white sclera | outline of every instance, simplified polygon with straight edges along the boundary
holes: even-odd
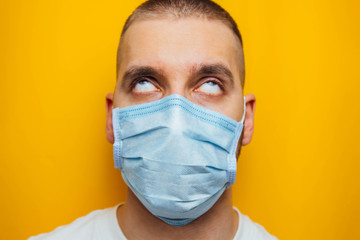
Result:
[[[213,82],[207,82],[203,84],[197,89],[197,90],[204,93],[216,95],[216,94],[220,94],[221,93],[221,89],[217,83]]]
[[[134,91],[139,92],[148,92],[157,91],[157,88],[150,82],[145,80],[141,80],[143,81],[138,82],[135,87],[134,90]]]

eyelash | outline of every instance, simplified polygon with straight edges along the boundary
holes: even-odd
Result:
[[[206,93],[200,91],[199,88],[205,84],[211,82],[215,83],[220,89],[223,95],[224,94],[226,93],[226,89],[224,84],[220,79],[213,77],[203,77],[196,85],[196,87],[194,91],[199,93],[205,96],[210,96],[212,97],[219,96],[218,94]]]
[[[135,88],[136,84],[137,84],[142,81],[147,81],[155,85],[157,85],[157,84],[153,82],[155,81],[156,83],[156,80],[155,80],[150,77],[140,77],[138,78],[133,80],[130,85],[129,88],[131,90],[133,90]]]
[[[205,78],[202,79],[207,79],[202,82],[201,83],[199,87],[203,84],[210,82],[212,82],[218,85],[223,92],[225,89],[224,84],[219,80],[212,77],[209,78],[211,79]]]

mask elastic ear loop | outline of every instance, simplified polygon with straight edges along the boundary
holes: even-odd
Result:
[[[115,168],[122,170],[123,165],[122,162],[121,157],[122,147],[122,143],[120,133],[120,129],[118,113],[119,108],[114,108],[112,109],[112,113],[113,119],[112,117],[113,122],[114,140],[115,140],[113,146],[113,155],[115,164]]]
[[[228,172],[227,170],[228,187],[234,184],[235,182],[237,168],[237,164],[236,151],[241,134],[243,129],[246,110],[246,99],[244,95],[244,104],[243,115],[241,120],[238,124],[236,128],[232,146],[230,152],[228,156]]]
[[[244,95],[244,101],[243,110],[243,114],[242,118],[240,122],[243,124],[244,124],[245,117],[246,113],[246,98]]]

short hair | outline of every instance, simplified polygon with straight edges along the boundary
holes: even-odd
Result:
[[[199,18],[203,18],[209,20],[218,20],[222,22],[231,29],[238,39],[240,43],[241,48],[243,47],[243,43],[242,38],[240,32],[236,23],[229,13],[220,6],[211,0],[148,0],[137,7],[131,15],[127,19],[122,30],[121,35],[121,40],[133,22],[137,20],[141,20],[152,19],[161,17],[165,17],[177,19],[188,18],[192,17]],[[117,58],[117,68],[119,68],[120,62],[119,55],[120,57],[120,45],[119,43]],[[245,71],[243,67],[242,72],[242,87],[244,84]]]

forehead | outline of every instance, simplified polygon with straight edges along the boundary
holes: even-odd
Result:
[[[136,20],[127,31],[120,43],[119,60],[119,74],[134,65],[145,65],[160,68],[171,71],[177,70],[181,71],[199,64],[221,63],[229,68],[235,76],[239,76],[241,61],[241,47],[237,38],[230,28],[220,21],[195,18],[186,18],[182,19],[166,19]]]

